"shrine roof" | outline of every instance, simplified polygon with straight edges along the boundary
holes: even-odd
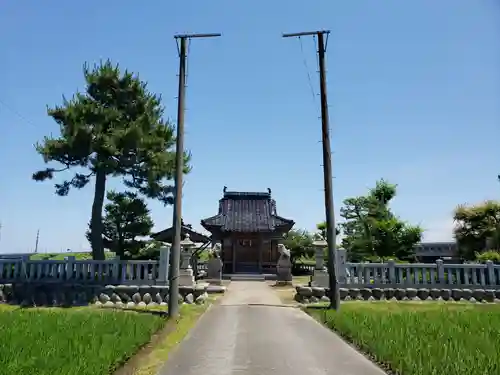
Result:
[[[181,240],[185,239],[187,233],[189,235],[190,239],[196,243],[205,243],[211,241],[210,237],[198,232],[193,229],[191,225],[186,225],[182,222],[181,229]],[[173,227],[171,227],[156,233],[151,234],[151,238],[155,240],[169,243],[173,243],[173,236],[174,234]]]
[[[227,232],[261,232],[288,231],[293,227],[294,221],[278,215],[276,209],[276,201],[272,198],[270,189],[266,192],[249,192],[227,191],[225,187],[223,197],[219,202],[219,213],[201,221],[201,225],[207,230],[212,231],[216,229]]]

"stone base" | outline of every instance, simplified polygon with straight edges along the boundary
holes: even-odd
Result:
[[[182,286],[193,286],[196,284],[192,269],[182,269],[184,270],[180,270],[179,279],[179,285]]]
[[[210,284],[215,285],[222,285],[222,279],[209,278],[202,280]]]
[[[350,301],[354,300],[367,301],[375,301],[379,300],[392,301],[447,301],[468,302],[475,303],[479,302],[484,303],[500,303],[500,289],[495,290],[473,289],[429,289],[423,288],[419,289],[411,288],[340,288],[339,291],[341,301]],[[327,297],[329,293],[329,288],[315,287],[297,286],[294,299],[298,302],[303,303],[315,303],[321,301],[327,302]]]
[[[5,303],[26,306],[85,306],[89,304],[102,304],[122,306],[129,305],[160,305],[168,302],[169,294],[169,286],[161,286],[105,285],[38,283],[33,282],[28,284],[24,283],[14,284],[0,284],[0,304]],[[179,287],[179,301],[190,303],[203,303],[210,293],[225,293],[225,286],[210,286],[204,282],[197,285]]]
[[[292,281],[291,280],[289,281],[281,280],[277,280],[275,285],[277,286],[281,286],[292,285]]]
[[[315,270],[313,275],[312,277],[311,286],[316,286],[326,288],[330,287],[329,286],[329,274],[327,271],[323,270]]]
[[[222,294],[226,291],[226,287],[221,285],[209,285],[207,288],[207,293],[210,294]]]

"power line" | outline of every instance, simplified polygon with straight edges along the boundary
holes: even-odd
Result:
[[[309,67],[308,66],[304,51],[302,40],[300,36],[298,38],[299,40],[301,52],[302,53],[303,63],[306,70],[308,81],[309,88],[310,88],[314,103],[315,101],[316,103],[316,96],[312,82],[310,71]]]
[[[34,126],[33,122],[28,119],[24,116],[18,111],[13,108],[5,103],[6,102],[1,99],[0,100],[0,104],[5,108],[18,117],[22,120],[29,124]]]

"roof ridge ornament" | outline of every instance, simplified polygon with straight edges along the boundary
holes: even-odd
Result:
[[[224,186],[223,191],[223,193],[226,193],[227,191],[227,186]]]
[[[267,188],[269,195],[271,195],[271,189],[269,188]]]

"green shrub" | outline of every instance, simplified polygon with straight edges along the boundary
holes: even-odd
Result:
[[[487,261],[491,261],[495,263],[500,263],[500,251],[491,250],[480,253],[476,252],[475,254],[476,258],[476,261],[484,263]]]

